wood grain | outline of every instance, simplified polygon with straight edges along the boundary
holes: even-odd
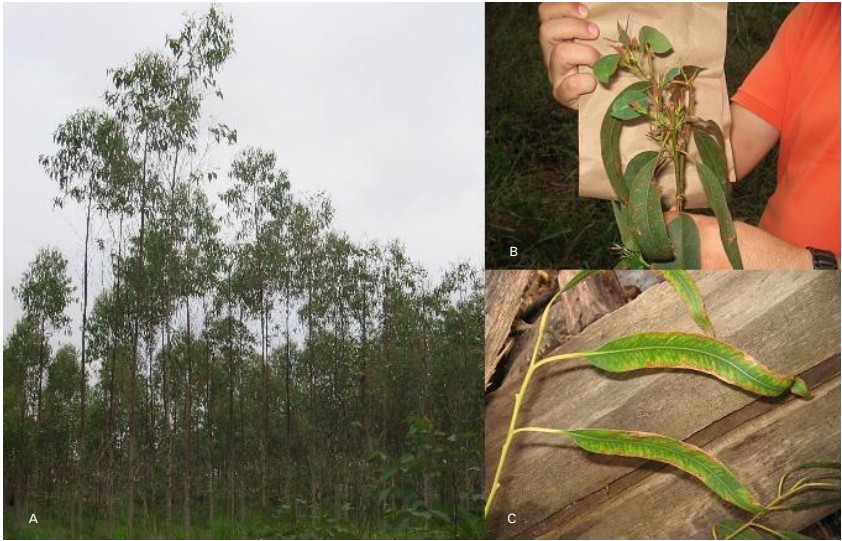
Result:
[[[718,336],[744,350],[775,371],[787,374],[817,374],[822,393],[810,402],[793,398],[761,399],[705,375],[683,371],[650,371],[608,375],[578,359],[537,373],[523,404],[522,423],[562,428],[597,427],[649,431],[723,450],[722,459],[764,499],[766,489],[777,481],[781,467],[808,459],[839,459],[839,386],[830,382],[839,375],[839,272],[694,272]],[[574,448],[571,443],[548,435],[530,434],[515,438],[502,478],[502,487],[487,522],[488,537],[622,538],[640,536],[709,537],[711,524],[729,513],[716,497],[690,477],[652,462],[588,454]],[[636,300],[597,321],[548,354],[593,349],[609,339],[644,330],[697,331],[683,304],[667,283],[646,291]],[[522,380],[523,370],[513,370],[499,389],[486,398],[486,490],[494,471],[511,413],[514,395]],[[665,478],[693,494],[691,509],[670,510],[672,499],[661,499],[649,484]],[[785,527],[798,529],[816,517],[789,513]],[[517,513],[517,524],[509,524],[504,518],[511,512]],[[825,430],[813,430],[809,421],[822,422]],[[756,453],[772,445],[780,448],[774,453]],[[652,499],[631,497],[641,490]],[[666,508],[665,514],[653,512],[653,506]],[[746,408],[756,413],[739,417]],[[619,500],[631,503],[617,507]]]

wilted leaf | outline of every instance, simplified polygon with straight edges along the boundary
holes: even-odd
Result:
[[[693,319],[703,332],[711,337],[715,336],[714,329],[706,311],[703,300],[695,283],[688,273],[681,270],[664,270],[662,273],[666,280],[670,283],[686,305]]]
[[[673,259],[673,254],[661,207],[661,193],[653,178],[658,161],[659,154],[654,151],[647,151],[639,154],[630,161],[625,174],[625,179],[629,189],[629,215],[632,231],[636,239],[636,243],[644,257],[649,261],[663,261]]]
[[[602,57],[593,64],[593,73],[598,81],[603,84],[607,84],[612,76],[615,74],[620,58],[620,54],[610,54]]]
[[[620,93],[612,103],[609,109],[611,116],[620,120],[632,120],[644,116],[642,112],[648,108],[649,102],[649,97],[647,92],[638,88],[632,88],[630,87]]]
[[[628,211],[624,205],[615,201],[611,201],[616,223],[617,223],[623,245],[630,251],[639,251],[630,225]]]
[[[659,54],[663,54],[672,50],[672,47],[669,41],[664,34],[652,27],[648,26],[644,26],[640,28],[639,39],[641,43],[649,45],[654,53]]]
[[[721,498],[744,510],[756,513],[764,509],[744,485],[718,460],[695,446],[660,435],[642,432],[595,429],[579,429],[564,431],[574,439],[579,447],[590,452],[608,455],[644,458],[669,464],[696,477]]]
[[[601,150],[603,163],[610,182],[618,199],[624,203],[628,204],[628,190],[623,177],[620,149],[619,144],[621,131],[623,126],[619,120],[611,116],[611,110],[624,91],[639,90],[643,91],[649,87],[649,83],[645,81],[640,81],[627,86],[612,102],[603,119],[600,134]]]
[[[696,163],[697,168],[705,193],[718,222],[721,240],[725,251],[730,263],[735,270],[741,270],[743,267],[737,239],[736,230],[728,206],[726,194],[720,181],[709,167],[700,161]]]
[[[724,519],[716,524],[714,527],[714,539],[740,539],[744,540],[751,539],[763,539],[757,532],[750,528],[746,528],[742,530],[735,537],[730,537],[742,527],[743,523],[733,519]]]
[[[801,389],[795,386],[796,381],[803,387],[803,381],[798,378],[786,376],[773,372],[746,353],[728,344],[704,335],[674,332],[645,332],[630,335],[608,342],[594,351],[583,353],[590,363],[608,372],[621,372],[649,368],[689,369],[706,373],[751,392],[766,396],[778,396],[789,390],[800,396]]]

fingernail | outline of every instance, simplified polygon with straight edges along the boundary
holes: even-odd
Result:
[[[598,34],[598,27],[593,23],[588,24],[588,28],[590,35],[594,36],[595,38]]]
[[[578,11],[579,15],[583,18],[587,16],[588,15],[588,11],[586,7],[582,4],[580,3],[578,7]]]

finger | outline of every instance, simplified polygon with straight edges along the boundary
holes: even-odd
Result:
[[[559,81],[567,76],[578,72],[578,66],[583,65],[592,66],[601,56],[599,52],[591,46],[572,42],[565,42],[557,45],[553,48],[550,58],[548,69],[548,74],[551,84],[555,85]]]
[[[548,21],[542,24],[539,31],[539,40],[544,56],[544,63],[547,65],[549,54],[555,46],[561,43],[575,39],[595,39],[599,37],[599,28],[593,23],[585,19],[563,18]]]
[[[594,91],[597,83],[595,78],[592,74],[586,73],[574,73],[565,77],[553,86],[553,95],[557,101],[566,106],[573,109],[578,109],[578,100],[580,96]]]
[[[576,2],[546,2],[540,4],[538,9],[539,13],[539,17],[542,22],[555,18],[566,17],[585,18],[588,14],[587,8],[584,4]]]

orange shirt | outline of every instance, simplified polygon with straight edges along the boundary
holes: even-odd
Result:
[[[840,254],[840,4],[802,3],[793,10],[782,25],[769,49],[743,83],[733,100],[777,128],[781,134],[776,189],[769,201],[760,222],[760,227],[777,237],[801,247],[810,246]]]

